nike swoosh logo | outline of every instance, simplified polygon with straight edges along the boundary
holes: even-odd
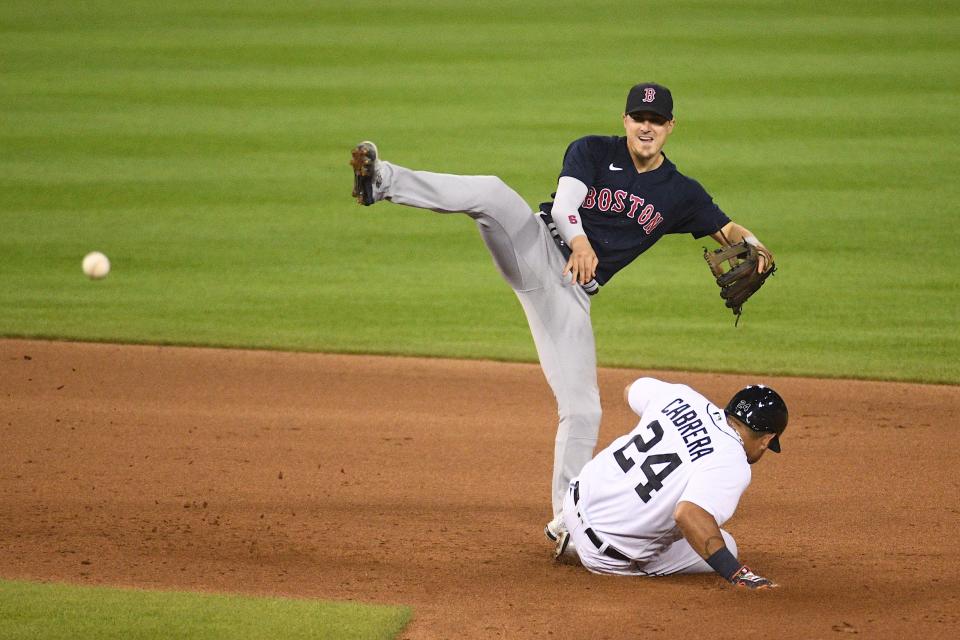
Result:
[[[610,169],[608,170],[615,171],[621,171],[624,169],[614,166],[613,162],[612,164],[611,162],[608,168]]]

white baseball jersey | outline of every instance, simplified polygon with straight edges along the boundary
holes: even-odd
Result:
[[[673,517],[679,501],[692,502],[711,513],[720,526],[733,515],[742,494],[750,483],[751,473],[741,439],[735,429],[728,424],[723,411],[698,392],[685,385],[667,383],[651,378],[639,378],[628,391],[629,406],[642,418],[631,432],[619,438],[585,465],[579,477],[577,510],[586,526],[592,527],[598,536],[624,554],[640,562],[652,559],[682,536]]]

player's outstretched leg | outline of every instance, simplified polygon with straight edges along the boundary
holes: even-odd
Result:
[[[374,142],[366,141],[359,144],[352,150],[350,163],[354,173],[354,196],[360,204],[368,206],[380,200],[388,200],[396,204],[443,213],[463,213],[475,220],[481,235],[498,269],[514,290],[534,289],[543,286],[548,253],[556,250],[543,226],[523,198],[496,176],[482,175],[466,176],[413,170],[382,160]]]
[[[382,160],[376,145],[365,140],[352,149],[350,162],[354,173],[353,195],[359,203],[368,206],[380,200],[388,200],[397,204],[444,213],[464,213],[475,219],[490,218],[512,235],[521,227],[537,228],[540,224],[534,217],[529,206],[519,195],[499,178],[491,175],[459,175],[413,170]]]

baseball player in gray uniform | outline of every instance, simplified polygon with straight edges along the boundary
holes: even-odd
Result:
[[[695,238],[709,235],[722,245],[746,241],[762,247],[753,234],[724,215],[700,184],[680,173],[661,151],[674,126],[672,96],[666,87],[649,82],[631,88],[622,118],[625,136],[587,136],[571,143],[565,155],[553,202],[543,202],[537,215],[519,195],[496,176],[464,176],[413,170],[383,160],[374,142],[362,142],[352,150],[351,163],[354,173],[353,195],[366,207],[382,200],[441,213],[464,213],[474,220],[499,272],[514,290],[526,314],[545,376],[557,400],[559,421],[555,442],[552,493],[553,518],[544,529],[548,539],[556,540],[563,527],[560,509],[570,481],[593,455],[601,418],[594,338],[590,316],[590,299],[610,278],[667,233],[691,233]]]
[[[559,534],[555,555],[559,557],[574,550],[585,568],[595,573],[650,576],[715,571],[733,584],[755,589],[776,586],[773,582],[754,573],[737,559],[737,546],[732,536],[720,528],[734,513],[741,495],[751,481],[751,467],[768,449],[780,453],[780,439],[789,421],[786,404],[776,391],[763,385],[752,385],[737,392],[722,410],[690,387],[646,377],[636,380],[624,390],[629,406],[641,418],[632,432],[620,437],[586,464],[570,485],[562,507],[566,530]]]

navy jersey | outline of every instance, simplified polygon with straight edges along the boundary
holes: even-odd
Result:
[[[590,189],[579,210],[584,230],[599,260],[596,278],[601,285],[668,233],[689,233],[698,238],[715,233],[730,221],[698,182],[681,174],[665,155],[662,165],[655,170],[643,173],[637,172],[630,156],[625,137],[605,136],[588,136],[571,142],[566,152],[560,176],[574,177]],[[540,204],[541,211],[551,213],[553,201]]]

